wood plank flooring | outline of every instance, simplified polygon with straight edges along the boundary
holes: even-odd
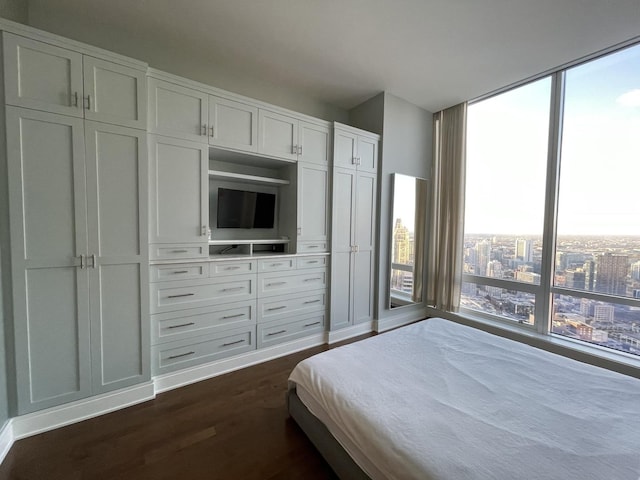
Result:
[[[321,346],[160,394],[153,400],[109,414],[17,441],[0,467],[0,479],[24,480],[129,479],[232,479],[261,480],[294,479],[317,480],[337,478],[301,430],[287,414],[285,400],[288,376],[297,362],[331,347]]]

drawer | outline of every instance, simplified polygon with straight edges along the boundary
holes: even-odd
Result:
[[[315,291],[258,299],[257,304],[258,314],[257,323],[278,319],[287,316],[322,311],[326,310],[327,293],[325,289],[321,291]]]
[[[219,334],[203,336],[196,340],[190,339],[157,345],[151,348],[152,356],[152,371],[154,375],[161,374],[217,360],[256,349],[255,332],[255,326],[231,330]]]
[[[321,242],[302,242],[298,243],[297,248],[297,253],[307,253],[324,252],[328,252],[328,243],[325,241]]]
[[[153,282],[192,279],[209,277],[209,263],[189,263],[187,264],[152,265],[150,268],[150,281]]]
[[[278,272],[259,274],[258,279],[257,294],[258,298],[264,297],[311,290],[316,290],[326,288],[327,284],[327,273],[326,269],[318,269],[316,270],[308,270],[304,272],[294,272],[283,274]]]
[[[326,267],[329,262],[329,258],[327,254],[322,256],[312,256],[296,257],[296,263],[297,269],[317,268]]]
[[[257,264],[257,260],[241,260],[239,261],[216,261],[210,263],[210,276],[214,277],[215,276],[230,275],[252,273],[256,273]]]
[[[150,306],[151,313],[159,313],[226,303],[251,300],[256,298],[255,286],[256,275],[242,275],[212,279],[191,280],[157,283],[150,284],[151,299]]]
[[[151,244],[149,250],[150,260],[164,260],[198,258],[208,258],[209,254],[208,249],[208,244]]]
[[[296,261],[295,257],[286,257],[284,258],[278,258],[262,259],[258,260],[258,272],[265,272],[282,271],[291,270],[295,269]]]
[[[258,325],[257,330],[257,347],[262,348],[319,333],[325,331],[326,319],[326,312],[320,312],[314,314],[291,318],[281,320]]]
[[[233,328],[248,327],[256,323],[256,302],[254,300],[246,302],[231,303],[213,307],[208,307],[157,314],[151,316],[151,343],[154,345],[167,342],[206,335]]]

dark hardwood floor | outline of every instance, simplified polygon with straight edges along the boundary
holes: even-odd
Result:
[[[293,479],[317,480],[337,478],[293,420],[288,417],[285,401],[288,375],[298,362],[329,347],[321,346],[160,394],[153,400],[112,413],[17,441],[0,467],[0,479],[40,480],[113,479],[253,479],[260,480]]]

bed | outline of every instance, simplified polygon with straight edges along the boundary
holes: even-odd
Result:
[[[439,318],[434,318],[319,354],[300,362],[290,374],[288,396],[289,412],[342,479],[500,480],[640,480],[640,380],[579,362]]]

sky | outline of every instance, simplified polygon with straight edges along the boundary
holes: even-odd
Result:
[[[558,210],[558,235],[640,235],[640,44],[609,56],[573,68],[567,71]],[[470,234],[480,233],[524,235],[542,235],[551,85],[550,78],[545,78],[495,97],[470,105],[468,117],[467,176],[465,231]]]

